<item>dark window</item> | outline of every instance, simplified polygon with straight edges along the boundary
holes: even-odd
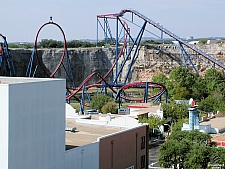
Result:
[[[141,157],[141,168],[145,168],[145,155],[144,155],[142,156]]]
[[[142,137],[141,138],[141,149],[145,149],[145,136],[144,136]]]

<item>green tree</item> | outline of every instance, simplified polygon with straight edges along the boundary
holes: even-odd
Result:
[[[196,101],[200,101],[203,98],[207,97],[207,93],[206,84],[203,78],[200,76],[196,74],[192,74],[194,75],[194,82],[190,89],[191,93],[190,94],[190,98],[194,98]]]
[[[212,137],[208,134],[203,133],[198,130],[192,130],[194,131],[190,132],[187,133],[185,138],[192,142],[200,143],[206,145],[208,145],[208,141],[211,140]]]
[[[195,73],[190,72],[189,70],[183,67],[178,67],[170,72],[169,79],[166,84],[166,86],[169,92],[169,95],[172,100],[175,99],[181,99],[190,100],[188,99],[193,98],[198,101],[199,101],[206,96],[207,96],[207,92],[205,82],[203,78]]]
[[[67,47],[70,48],[77,48],[82,46],[82,42],[78,40],[74,40],[67,42]]]
[[[213,68],[207,70],[204,76],[204,79],[205,81],[208,94],[210,94],[218,88],[219,88],[221,92],[224,92],[225,91],[224,82],[223,84],[224,78],[224,74],[221,72]]]
[[[147,46],[153,44],[162,44],[162,42],[158,42],[153,40],[146,40],[142,42],[141,43],[142,46]]]
[[[86,42],[86,41],[82,43],[82,46],[83,48],[92,47],[95,45],[93,44],[89,43],[91,42]]]
[[[174,122],[178,120],[179,119],[188,118],[188,105],[182,104],[168,103],[166,104],[162,104],[162,108],[163,112],[165,118],[169,118],[168,117],[172,118],[173,123]]]
[[[177,100],[185,100],[186,98],[190,98],[190,93],[187,89],[186,87],[177,87],[175,90],[174,99]]]
[[[225,166],[225,149],[220,147],[216,148],[215,148],[211,156],[211,160],[210,163],[213,164],[218,164],[222,166]]]
[[[165,74],[161,73],[158,74],[152,77],[152,82],[158,83],[163,85],[166,86],[166,84],[168,80],[168,79]],[[158,93],[160,89],[153,89],[152,94]]]
[[[180,90],[176,91],[177,88],[185,88],[186,92],[191,93],[191,86],[195,84],[192,83],[196,81],[195,80],[194,78],[197,76],[194,76],[194,73],[189,72],[189,70],[185,68],[181,67],[179,67],[171,71],[169,77],[169,81],[173,84],[168,87],[171,87],[166,89],[168,89],[171,96],[174,96]],[[185,96],[188,97],[184,99],[190,99],[190,96],[188,95]]]
[[[156,115],[151,115],[150,117],[146,118],[139,117],[139,119],[138,119],[140,123],[148,123],[149,125],[149,129],[159,129],[159,125],[160,126],[166,123],[166,120],[165,119],[160,117]]]
[[[166,87],[168,91],[168,93],[170,100],[174,100],[173,96],[175,92],[176,87],[175,89],[175,83],[170,80],[168,80],[166,84]]]
[[[176,85],[176,86],[181,87],[187,87],[187,88],[192,84],[193,78],[193,73],[189,72],[189,70],[183,67],[176,67],[178,68],[174,69],[170,72],[169,79],[177,84]]]
[[[218,88],[213,92],[208,97],[204,98],[198,103],[198,107],[199,109],[207,112],[211,111],[215,112],[219,111],[223,113],[225,113],[225,103],[224,105],[225,100],[223,92]]]
[[[160,126],[165,124],[166,123],[166,119],[164,118],[162,118],[156,115],[152,115],[149,117],[148,118],[139,116],[139,118],[138,119],[140,123],[148,123],[149,125],[149,135],[150,139],[152,137],[157,137],[162,136],[163,133],[162,132],[160,129]]]
[[[206,168],[209,162],[210,162],[210,158],[214,149],[214,147],[211,147],[211,144],[209,144],[209,140],[211,140],[211,136],[207,134],[202,133],[197,130],[193,130],[195,131],[178,131],[174,132],[169,136],[167,141],[161,145],[160,144],[159,153],[159,157],[158,155],[160,165],[161,167],[165,167],[170,168],[168,167],[181,168]]]
[[[117,109],[118,111],[117,105],[115,101],[113,101],[106,103],[102,108],[102,112],[105,114],[109,113],[116,114],[117,114]]]
[[[201,132],[197,130],[194,130],[190,132],[188,131],[182,131],[172,132],[172,133],[168,138],[168,140],[176,140],[180,141],[184,139],[186,139],[191,142],[201,143],[205,145],[207,145],[209,140],[212,138],[209,134],[201,133]]]
[[[104,41],[101,41],[97,43],[97,46],[100,47],[104,46],[105,42],[104,44]]]
[[[64,45],[62,41],[52,40],[54,39],[43,39],[38,43],[38,47],[47,48],[63,48]]]
[[[184,165],[182,164],[185,162],[186,154],[189,152],[190,148],[190,142],[184,139],[185,140],[169,140],[162,144],[159,148],[159,152],[160,152],[158,156],[158,160],[161,167],[168,168],[178,168],[179,165],[179,168],[183,168]]]
[[[92,98],[91,102],[90,107],[95,109],[98,110],[100,111],[98,112],[102,112],[102,107],[107,103],[113,101],[113,98],[110,97],[106,95],[100,94],[96,95],[95,94]]]
[[[209,39],[203,38],[202,37],[199,41],[199,44],[206,44],[208,40]]]
[[[208,146],[206,146],[202,144],[194,143],[191,147],[189,151],[186,155],[186,157],[184,163],[185,167],[187,168],[200,169],[198,168],[205,169],[209,166],[208,165],[209,161],[210,163],[210,159],[212,155],[211,150],[212,148]]]
[[[21,48],[26,49],[33,48],[33,44],[27,43],[21,44],[9,43],[8,46],[10,48]]]
[[[171,128],[172,132],[181,131],[183,124],[184,123],[188,123],[189,121],[189,119],[187,118],[181,118],[183,119],[178,119],[177,121],[172,123],[171,126]]]
[[[198,108],[203,111],[208,112],[213,111],[214,108],[213,107],[214,104],[217,104],[217,100],[210,95],[210,96],[207,97],[202,99],[198,104]]]
[[[155,82],[159,83],[163,85],[167,85],[166,84],[168,80],[168,76],[167,78],[166,75],[162,73],[160,73],[152,77],[152,81]]]
[[[60,41],[58,41],[50,39],[43,39],[38,43],[38,47],[47,48],[63,48],[64,46],[64,42]],[[82,48],[90,47],[94,47],[95,45],[96,44],[85,41],[83,42],[84,41],[75,40],[71,40],[73,41],[68,41],[67,44],[67,48],[75,48],[84,47]]]

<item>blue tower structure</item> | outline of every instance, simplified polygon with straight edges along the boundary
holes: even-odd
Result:
[[[3,71],[5,76],[16,76],[16,72],[14,68],[14,65],[10,51],[8,48],[8,44],[6,40],[6,37],[1,34],[0,33],[0,38],[2,38],[4,42],[2,43],[0,43],[0,69],[2,65],[3,69]]]
[[[197,111],[197,108],[193,107],[189,108],[188,107],[189,113],[189,127],[190,131],[197,129],[199,129],[199,111]]]

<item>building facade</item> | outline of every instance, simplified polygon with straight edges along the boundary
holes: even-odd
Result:
[[[149,152],[148,145],[149,141],[148,140],[148,127],[147,125],[145,126],[141,126],[136,128],[130,129],[125,130],[117,133],[105,136],[99,138],[100,144],[100,169],[143,169],[148,168],[148,150]]]
[[[0,77],[0,102],[1,106],[0,113],[0,128],[1,132],[0,141],[0,165],[2,169],[63,169],[65,164],[65,108],[65,93],[64,89],[66,84],[65,80],[59,79],[52,79],[42,78],[44,79],[13,77],[14,78],[6,77]]]

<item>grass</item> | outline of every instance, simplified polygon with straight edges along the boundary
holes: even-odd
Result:
[[[79,111],[80,109],[80,103],[77,102],[77,103],[74,102],[69,104],[72,106],[75,110],[76,108],[76,111]]]
[[[70,105],[75,109],[78,111],[80,110],[80,103],[75,100],[71,99],[70,101]],[[126,108],[126,106],[131,104],[133,103],[123,102],[121,106],[121,108]],[[84,106],[84,110],[87,110],[91,108],[89,107]],[[89,102],[87,99],[86,102],[87,103],[89,104]],[[118,106],[118,103],[117,104]]]
[[[138,88],[129,88],[131,89],[127,89],[126,92],[128,95],[132,95],[129,97],[135,98],[139,98],[143,97],[143,91],[145,90]],[[78,111],[80,110],[80,103],[73,99],[70,100],[70,105],[75,109]],[[124,108],[126,108],[127,105],[135,104],[137,103],[131,103],[123,101],[121,106],[119,107]],[[96,94],[96,89],[90,89],[89,88],[88,93],[92,95]],[[88,107],[84,106],[84,110],[92,109],[90,108],[92,107]],[[110,91],[108,91],[108,95],[112,95],[112,92]],[[86,100],[85,103],[90,104],[88,100]],[[147,102],[151,102],[150,100]],[[81,93],[82,92],[78,93],[81,94]],[[163,101],[163,96],[162,99]],[[117,104],[118,106],[118,103]]]
[[[74,100],[72,100],[71,99],[70,104],[75,110],[76,108],[76,111],[80,111],[80,103]],[[127,106],[135,103],[123,102],[122,101],[122,105],[119,107],[123,108],[127,108],[125,107]],[[88,107],[84,106],[84,110],[92,109],[90,108],[92,107]],[[118,103],[116,103],[117,105],[118,107]],[[88,103],[87,101],[86,103]]]

